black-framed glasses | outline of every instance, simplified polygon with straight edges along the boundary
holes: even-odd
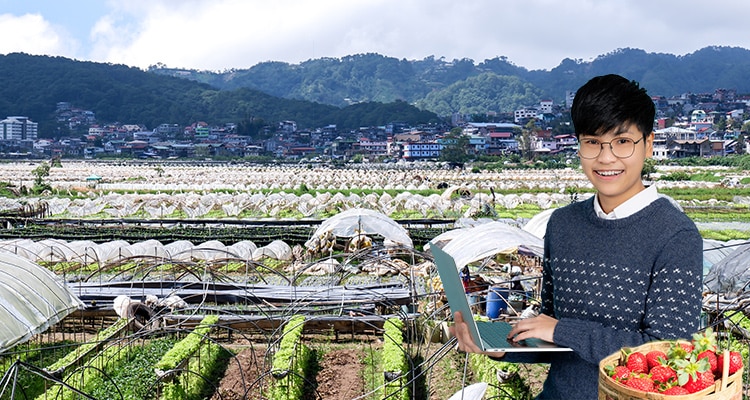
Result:
[[[620,137],[608,142],[603,142],[593,138],[582,139],[578,145],[578,152],[580,157],[586,159],[593,159],[598,157],[603,149],[605,144],[609,146],[614,156],[621,159],[631,157],[634,153],[635,149],[635,145],[643,140],[643,137],[635,141],[633,139],[626,137]]]

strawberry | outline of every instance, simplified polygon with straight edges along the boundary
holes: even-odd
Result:
[[[626,367],[632,372],[637,373],[648,373],[648,363],[645,355],[641,352],[636,351],[627,355],[626,363]]]
[[[688,354],[692,353],[694,349],[694,345],[692,343],[682,342],[678,342],[679,346]]]
[[[646,357],[649,370],[658,365],[666,364],[667,357],[666,353],[660,350],[653,350],[646,353]]]
[[[637,373],[633,373],[625,382],[625,385],[631,388],[645,392],[655,392],[655,387],[654,382],[646,375]]]
[[[615,366],[609,365],[605,367],[605,370],[609,376],[613,379],[617,381],[622,381],[627,378],[630,374],[630,370],[626,366],[620,365]]]
[[[693,345],[683,341],[679,341],[672,344],[667,352],[668,359],[673,360],[683,360],[689,358],[690,355],[693,349]]]
[[[678,359],[672,360],[676,370],[679,384],[687,389],[692,393],[703,389],[713,383],[713,374],[710,370],[709,362],[705,358],[698,360],[694,354],[685,359]],[[710,374],[710,384],[708,383],[709,376]]]
[[[652,379],[656,383],[665,384],[669,383],[673,381],[677,382],[677,375],[675,371],[670,367],[666,365],[658,365],[650,369],[649,373]]]
[[[743,367],[743,361],[742,356],[739,352],[735,351],[729,351],[729,366],[728,375],[734,374],[738,370]],[[717,360],[719,373],[723,374],[724,354],[720,354]]]
[[[712,373],[716,374],[719,370],[719,366],[718,359],[716,353],[712,350],[705,350],[697,355],[697,359],[705,358],[708,362]]]
[[[682,395],[691,394],[688,390],[681,386],[672,386],[660,392],[661,394],[668,395]]]
[[[697,359],[705,358],[708,360],[712,373],[717,373],[718,369],[718,362],[716,353],[717,349],[717,344],[716,335],[710,327],[701,332],[697,333],[693,335],[692,343],[694,346],[694,352],[698,354]]]
[[[690,376],[688,377],[688,381],[682,386],[690,393],[694,393],[700,391],[713,385],[715,381],[714,382],[714,377],[712,372],[708,370],[696,373],[696,377]]]

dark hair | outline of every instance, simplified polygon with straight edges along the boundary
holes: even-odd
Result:
[[[630,81],[620,75],[610,74],[592,78],[576,92],[571,109],[571,114],[576,136],[585,135],[603,135],[615,129],[625,128],[633,123],[642,133],[645,137],[652,132],[655,114],[655,109],[653,101],[646,91],[636,81]]]

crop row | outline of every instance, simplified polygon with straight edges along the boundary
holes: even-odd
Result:
[[[208,315],[178,342],[179,330],[171,335],[154,337],[138,332],[126,332],[131,326],[126,319],[120,319],[93,335],[89,341],[66,346],[67,354],[59,350],[55,353],[58,360],[40,360],[39,354],[53,354],[39,346],[33,351],[29,345],[18,345],[18,353],[2,359],[7,376],[14,376],[16,382],[22,382],[23,387],[0,392],[0,400],[29,399],[43,400],[90,399],[139,399],[180,400],[209,398],[214,391],[232,354],[214,340],[211,333],[220,319],[215,315]],[[290,318],[285,324],[276,346],[271,346],[273,355],[271,367],[268,371],[269,390],[265,395],[272,399],[300,399],[314,387],[315,353],[302,337],[306,316],[297,315]],[[396,354],[401,364],[395,368],[407,372],[404,362],[404,353],[400,346],[402,322],[396,318],[386,323],[386,353]],[[28,360],[30,368],[22,369],[11,358]],[[43,369],[33,369],[33,362],[43,362],[48,366]],[[387,365],[396,365],[386,356],[383,362]],[[8,379],[5,384],[12,385],[14,381]]]

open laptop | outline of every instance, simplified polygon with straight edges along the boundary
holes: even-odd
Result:
[[[431,242],[430,249],[434,258],[452,314],[456,312],[461,312],[477,345],[484,351],[497,352],[497,351],[510,352],[559,351],[573,351],[569,348],[563,347],[538,339],[527,339],[520,342],[507,341],[507,337],[512,327],[510,323],[503,321],[475,321],[468,302],[458,271],[454,258],[436,245]]]

